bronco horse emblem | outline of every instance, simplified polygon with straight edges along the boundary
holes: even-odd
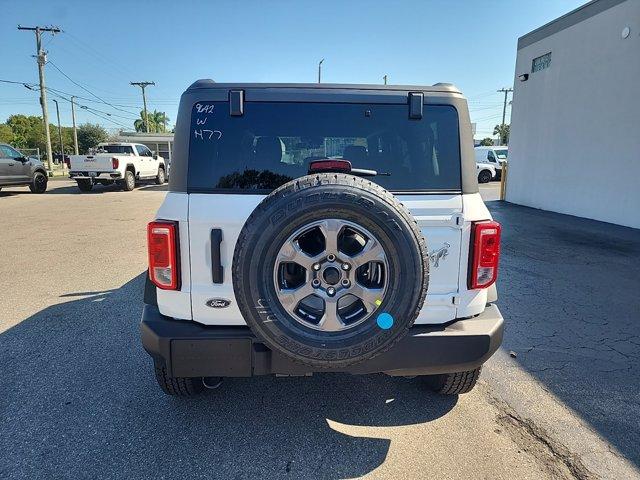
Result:
[[[432,264],[434,268],[438,268],[440,260],[445,258],[448,254],[448,250],[451,245],[445,241],[444,246],[439,249],[434,251],[429,254],[429,259]]]

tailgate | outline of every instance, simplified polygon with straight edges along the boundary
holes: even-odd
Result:
[[[231,269],[236,240],[247,218],[264,197],[260,195],[208,194],[189,194],[189,240],[192,314],[194,320],[206,324],[229,325],[241,325],[245,324],[236,303],[231,275]],[[426,239],[430,257],[430,278],[427,298],[416,324],[440,324],[456,319],[456,306],[453,298],[459,293],[459,277],[462,231],[461,223],[462,197],[458,194],[397,196],[410,210]],[[212,229],[221,229],[220,259],[223,269],[222,283],[212,283]],[[223,299],[231,301],[227,308],[212,308],[208,303],[213,299]]]
[[[97,154],[95,155],[74,155],[70,156],[70,170],[75,171],[113,171],[111,158],[115,157],[111,154]]]

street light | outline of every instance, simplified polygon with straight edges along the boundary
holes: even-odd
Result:
[[[56,105],[56,109],[58,126],[58,130],[60,146],[61,154],[61,164],[64,172],[64,148],[62,136],[61,125],[60,120],[59,105],[57,100],[53,98],[53,101]],[[45,128],[48,128],[48,125],[46,125]]]
[[[318,83],[321,83],[321,74],[322,64],[324,61],[324,57],[323,59],[319,61],[318,66]]]

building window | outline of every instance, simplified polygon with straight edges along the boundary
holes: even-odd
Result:
[[[532,60],[532,70],[531,68],[532,73],[545,69],[549,67],[551,63],[551,52],[550,52],[538,57],[537,57]]]

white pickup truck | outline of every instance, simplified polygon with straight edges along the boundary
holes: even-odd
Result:
[[[77,182],[80,191],[90,191],[95,184],[109,185],[115,183],[119,184],[126,192],[134,189],[137,182],[144,180],[155,180],[155,184],[163,184],[166,180],[166,169],[164,159],[157,155],[144,145],[133,143],[119,143],[112,142],[98,144],[93,154],[85,155],[70,155],[69,177]]]

